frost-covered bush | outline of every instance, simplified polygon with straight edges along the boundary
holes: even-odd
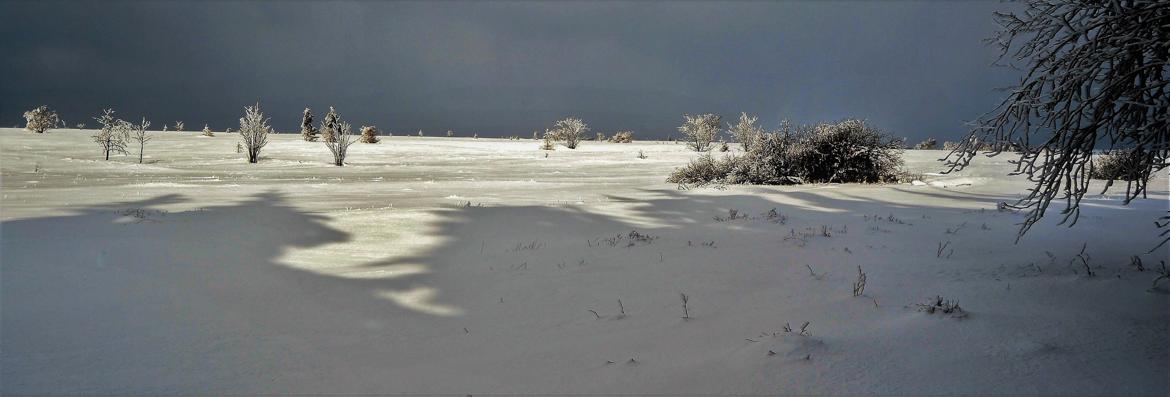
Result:
[[[740,117],[738,123],[729,127],[729,131],[741,145],[745,152],[750,150],[752,145],[760,140],[765,131],[758,125],[758,117],[754,116],[749,116],[746,112],[742,112]]]
[[[111,152],[117,152],[123,154],[129,154],[126,150],[126,144],[130,137],[131,124],[123,120],[117,119],[112,115],[115,113],[112,109],[104,109],[102,115],[94,118],[101,126],[98,134],[92,136],[93,141],[99,145],[102,149],[105,160],[109,161],[109,156]]]
[[[260,152],[267,142],[267,135],[273,132],[262,112],[259,103],[245,108],[245,116],[240,119],[240,128],[239,133],[241,137],[243,148],[247,150],[248,163],[257,163],[259,158]]]
[[[1138,180],[1142,177],[1141,168],[1144,164],[1142,154],[1133,150],[1115,150],[1099,156],[1091,162],[1090,173],[1090,178],[1094,179],[1132,181]]]
[[[319,130],[324,141],[331,143],[336,141],[336,137],[330,134],[337,130],[337,126],[339,117],[334,108],[331,106],[323,121]]]
[[[207,124],[205,124],[205,126],[202,131],[202,135],[205,136],[209,137],[213,137],[215,136],[213,131],[211,130]]]
[[[705,152],[709,150],[711,144],[715,139],[721,129],[721,117],[714,114],[706,114],[694,116],[687,114],[684,117],[684,122],[678,129],[687,139],[689,148],[698,152]]]
[[[555,134],[551,131],[546,130],[544,136],[542,145],[540,147],[541,150],[555,150],[555,142],[556,144]]]
[[[738,158],[729,156],[720,159],[716,159],[709,154],[705,154],[693,160],[688,164],[673,171],[666,182],[690,185],[702,185],[720,182],[725,179],[737,162]]]
[[[880,131],[868,126],[861,120],[846,120],[835,124],[822,124],[813,129],[811,135],[803,137],[801,146],[807,147],[800,157],[800,166],[803,170],[803,178],[809,182],[879,183],[896,181],[898,170],[902,165],[901,140],[890,137]]]
[[[135,125],[131,125],[131,130],[129,136],[130,140],[137,142],[139,147],[139,164],[143,163],[144,151],[145,144],[152,139],[147,130],[151,123],[144,118],[143,118],[140,124]]]
[[[931,150],[936,149],[937,145],[937,140],[932,137],[920,142],[914,146],[914,150]]]
[[[321,130],[326,138],[325,144],[332,154],[335,166],[343,166],[347,155],[348,147],[357,141],[354,138],[350,124],[342,120],[332,107],[329,114],[333,116],[330,124],[323,124]],[[326,119],[328,122],[331,118],[327,115]],[[328,139],[330,136],[332,140]]]
[[[960,145],[956,142],[952,141],[944,141],[943,146],[942,145],[943,150],[952,151],[958,148],[959,146]]]
[[[705,155],[669,175],[668,182],[700,185],[710,183],[755,184],[840,183],[862,183],[895,182],[899,180],[899,170],[902,164],[900,140],[891,138],[857,120],[847,120],[834,124],[824,124],[802,128],[796,133],[781,132],[765,133],[741,156],[728,156],[719,161]]]
[[[184,131],[185,125],[182,121],[176,121],[174,124],[174,131],[179,132],[180,132]]]
[[[43,133],[52,128],[56,127],[60,120],[56,113],[46,106],[43,105],[28,111],[24,112],[23,116],[26,120],[26,125],[25,129],[37,133]],[[79,128],[85,128],[83,126]]]
[[[630,143],[633,141],[633,137],[634,133],[631,131],[620,131],[615,133],[611,138],[610,136],[609,142],[618,143]]]
[[[575,149],[583,139],[585,134],[589,129],[586,123],[578,118],[570,117],[556,122],[552,129],[555,138],[564,142],[565,146],[570,149]]]
[[[377,143],[381,140],[378,137],[378,131],[376,126],[361,126],[361,134],[360,141],[363,143]]]
[[[314,142],[320,138],[320,133],[313,122],[313,115],[310,108],[305,108],[303,112],[301,127],[301,133],[303,141]]]

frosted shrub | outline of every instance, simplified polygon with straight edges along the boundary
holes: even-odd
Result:
[[[111,109],[104,109],[102,115],[94,118],[101,126],[97,135],[92,136],[93,141],[101,147],[104,155],[104,159],[108,161],[111,152],[117,152],[123,154],[127,154],[126,145],[129,138],[131,127],[130,123],[113,117],[114,111]]]
[[[185,128],[185,124],[181,121],[176,121],[174,124],[174,131],[178,132],[182,132]]]
[[[704,185],[710,183],[723,181],[726,178],[737,159],[733,157],[726,157],[722,159],[715,159],[709,154],[704,154],[686,165],[677,169],[667,178],[667,182],[688,185]]]
[[[952,151],[958,148],[959,146],[960,145],[956,142],[952,141],[944,141],[943,146],[942,145],[943,150]]]
[[[704,156],[673,172],[667,182],[701,185],[711,183],[760,184],[836,183],[858,183],[896,182],[902,162],[900,148],[901,142],[867,126],[861,120],[847,120],[834,124],[824,124],[803,128],[795,134],[785,132],[764,133],[749,151],[740,156],[730,156],[717,161],[708,156]]]
[[[47,107],[42,105],[34,109],[24,112],[23,116],[26,120],[26,125],[25,129],[37,133],[43,133],[52,128],[56,127],[60,120],[56,113]],[[83,124],[78,128],[84,128]]]
[[[678,129],[687,139],[688,143],[688,147],[697,152],[705,152],[709,150],[711,144],[715,139],[721,129],[721,117],[714,114],[706,114],[695,116],[688,115],[684,115],[684,122]]]
[[[336,141],[336,137],[330,134],[337,130],[337,125],[339,117],[334,108],[331,106],[323,121],[319,130],[322,135],[322,139],[326,142],[332,143]]]
[[[630,143],[633,141],[633,137],[634,133],[631,131],[617,131],[609,140],[610,142],[617,143]]]
[[[575,149],[584,138],[584,134],[589,130],[588,126],[581,119],[570,117],[556,122],[553,127],[552,131],[556,139],[564,141],[565,146],[570,149]]]
[[[378,131],[376,126],[361,126],[361,133],[360,142],[365,143],[377,143],[381,140],[378,137]]]
[[[257,163],[258,161],[261,149],[266,145],[268,134],[272,132],[272,128],[268,124],[268,119],[265,118],[258,103],[245,108],[245,116],[240,119],[240,128],[239,133],[241,137],[243,149],[246,149],[249,163]]]
[[[321,129],[323,134],[327,137],[332,137],[332,140],[326,139],[325,144],[332,154],[335,166],[343,166],[347,156],[348,147],[357,141],[354,138],[350,124],[341,120],[340,116],[331,108],[329,113],[334,116],[330,125],[323,124]]]
[[[313,115],[310,108],[305,108],[303,112],[301,127],[301,133],[303,141],[313,142],[317,141],[320,137],[319,131],[314,124]]]
[[[550,131],[546,131],[544,135],[542,146],[541,144],[540,149],[543,150],[555,150],[555,144],[556,140],[555,138],[555,134]]]
[[[750,150],[752,145],[760,140],[765,131],[758,125],[758,117],[754,116],[749,116],[746,112],[742,112],[737,124],[729,127],[729,131],[740,144],[745,152]]]
[[[139,163],[143,163],[144,150],[145,144],[153,138],[148,135],[147,129],[151,123],[144,118],[143,118],[140,124],[132,125],[129,137],[132,140],[138,143],[139,149]]]
[[[935,138],[929,138],[919,143],[914,146],[914,150],[932,150],[937,148],[937,142]]]
[[[215,136],[213,132],[209,127],[209,126],[205,124],[205,126],[202,131],[202,135],[205,136],[209,137],[213,137]]]
[[[1090,173],[1090,178],[1094,179],[1132,181],[1142,178],[1141,173],[1141,169],[1143,162],[1143,154],[1133,150],[1114,150],[1099,156],[1091,162]]]

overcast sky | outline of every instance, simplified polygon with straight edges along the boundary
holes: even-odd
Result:
[[[373,125],[399,134],[423,129],[433,136],[451,129],[462,135],[528,135],[567,115],[581,117],[596,131],[633,130],[641,137],[663,137],[681,124],[683,113],[718,113],[728,120],[745,111],[759,115],[766,128],[773,128],[784,118],[803,123],[862,117],[897,136],[955,138],[965,131],[964,123],[992,108],[1002,94],[994,89],[1015,82],[1014,71],[990,66],[997,54],[981,41],[995,30],[991,12],[1014,6],[998,2],[698,2],[694,3],[529,1],[523,2],[183,2],[1,2],[0,121],[6,126],[22,124],[21,112],[42,103],[56,109],[68,123],[88,122],[101,108],[110,107],[130,121],[145,116],[157,125],[182,119],[191,130],[210,124],[213,129],[236,128],[244,106],[259,100],[276,128],[286,132],[298,129],[302,108],[311,107],[319,116],[332,105],[353,125]]]

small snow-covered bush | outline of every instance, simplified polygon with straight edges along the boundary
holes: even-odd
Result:
[[[542,145],[540,147],[541,150],[555,150],[555,141],[556,143],[555,135],[553,132],[546,130],[544,136]]]
[[[378,131],[376,126],[361,126],[361,134],[360,141],[363,143],[377,143],[381,140],[378,137]]]
[[[584,133],[589,130],[588,125],[578,118],[572,117],[560,120],[555,123],[552,129],[554,135],[557,140],[564,141],[565,146],[570,149],[575,149],[584,138]]]
[[[958,148],[959,145],[958,142],[950,141],[944,141],[943,146],[942,145],[943,150],[952,151]]]
[[[633,141],[633,137],[634,133],[631,131],[617,131],[611,138],[610,136],[609,142],[616,143],[630,143]]]
[[[931,150],[936,149],[937,143],[936,139],[932,137],[920,142],[914,146],[914,150]]]
[[[705,154],[693,160],[688,164],[673,171],[666,182],[689,185],[703,185],[723,181],[731,171],[736,164],[738,158],[734,157],[725,157],[721,159],[716,159],[709,154]]]
[[[332,154],[335,166],[343,166],[346,159],[349,146],[356,142],[354,138],[350,124],[342,120],[335,110],[331,108],[329,113],[333,115],[333,123],[329,125],[323,125],[321,129],[323,134],[327,137],[332,137],[332,140],[326,139],[325,144]]]
[[[1094,179],[1134,181],[1142,178],[1141,168],[1144,160],[1141,153],[1133,150],[1115,150],[1099,156],[1091,162],[1090,178]]]
[[[313,115],[310,108],[305,108],[303,112],[301,127],[301,133],[303,141],[314,142],[320,138],[320,133],[313,122]]]
[[[924,303],[917,304],[918,310],[925,313],[930,314],[940,313],[949,315],[953,317],[960,318],[965,317],[966,313],[964,311],[959,305],[957,301],[947,299],[941,296],[937,296]]]
[[[25,129],[37,133],[43,133],[52,128],[56,127],[60,120],[56,113],[46,106],[43,105],[28,111],[24,112],[23,116],[26,120],[26,125]],[[80,128],[85,128],[82,124]]]
[[[213,137],[215,136],[213,131],[211,130],[207,124],[205,124],[205,126],[202,131],[202,135],[205,136],[209,137]]]
[[[174,124],[174,131],[179,132],[180,132],[184,131],[185,125],[182,121],[176,121]]]
[[[267,136],[273,132],[261,110],[260,106],[257,102],[256,105],[245,107],[245,116],[240,119],[240,128],[239,133],[241,137],[243,148],[247,150],[247,159],[249,163],[257,163],[258,161],[261,149],[267,144]]]
[[[339,117],[335,109],[331,106],[323,121],[319,130],[322,136],[321,138],[326,142],[332,143],[336,141],[336,137],[330,134],[337,130],[338,119]]]
[[[712,142],[714,141],[721,129],[721,117],[714,114],[706,114],[694,116],[685,113],[684,118],[684,122],[678,129],[687,139],[688,143],[688,147],[697,152],[705,152],[709,150]]]

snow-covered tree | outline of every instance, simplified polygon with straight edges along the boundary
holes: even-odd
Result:
[[[759,125],[757,116],[749,116],[746,112],[742,112],[737,124],[733,125],[729,125],[729,131],[741,145],[745,152],[751,149],[751,146],[756,143],[762,138],[764,131]]]
[[[111,152],[115,152],[127,155],[126,146],[131,128],[129,123],[123,120],[117,119],[113,116],[115,112],[111,109],[104,109],[102,115],[94,118],[101,126],[98,134],[92,136],[94,142],[98,144],[102,149],[105,160],[109,161],[109,156]]]
[[[1131,149],[1138,160],[1137,178],[1126,183],[1125,205],[1146,193],[1148,176],[1170,165],[1170,55],[1166,21],[1170,11],[1170,2],[1153,0],[1095,1],[1028,0],[1019,12],[1001,12],[994,14],[1000,29],[988,42],[1000,49],[1000,60],[1022,62],[1023,77],[998,106],[978,121],[976,127],[947,158],[953,170],[966,166],[978,153],[980,143],[990,143],[996,154],[1004,150],[1019,150],[1016,173],[1028,175],[1034,185],[1023,198],[1008,207],[1027,211],[1017,236],[1025,234],[1044,214],[1053,200],[1065,201],[1061,223],[1077,221],[1080,201],[1088,191],[1094,151],[1103,147]]]
[[[687,137],[688,145],[691,149],[700,152],[705,152],[709,150],[712,142],[714,141],[721,129],[721,116],[713,114],[705,114],[694,116],[687,114],[684,117],[684,122],[678,129],[683,135]]]
[[[586,123],[578,118],[572,117],[560,120],[554,123],[552,130],[553,136],[558,140],[564,141],[565,146],[570,149],[575,149],[584,138],[585,134],[589,129]]]
[[[327,124],[323,123],[321,130],[326,137],[333,137],[332,141],[326,139],[324,143],[333,155],[334,165],[339,166],[343,166],[347,155],[347,151],[349,146],[356,142],[354,138],[350,124],[342,120],[332,107],[329,112],[333,117],[333,124]]]
[[[176,121],[174,124],[174,131],[178,132],[182,132],[185,128],[185,124],[181,121]]]
[[[153,138],[148,135],[147,129],[151,123],[144,118],[143,118],[140,124],[135,125],[131,125],[130,139],[138,143],[139,149],[139,163],[143,163],[143,156],[145,144]]]
[[[363,143],[377,143],[380,141],[378,137],[378,131],[376,126],[361,126],[361,134],[360,141]]]
[[[301,126],[301,133],[303,141],[313,142],[317,141],[320,137],[319,131],[313,122],[313,115],[310,108],[304,108]]]
[[[59,118],[56,113],[46,106],[43,105],[23,113],[27,123],[25,129],[37,133],[43,133],[48,130],[57,126],[59,122]]]
[[[207,124],[206,123],[202,131],[202,135],[205,136],[209,137],[213,137],[215,136],[213,131],[211,130]]]
[[[247,152],[247,158],[249,163],[257,163],[261,150],[267,143],[267,137],[273,131],[262,111],[258,102],[255,105],[246,107],[244,116],[240,120],[240,128],[239,132],[243,147]]]
[[[319,130],[322,135],[322,139],[326,142],[332,143],[336,141],[336,137],[330,134],[334,131],[336,131],[339,117],[335,109],[331,106],[323,121]]]

